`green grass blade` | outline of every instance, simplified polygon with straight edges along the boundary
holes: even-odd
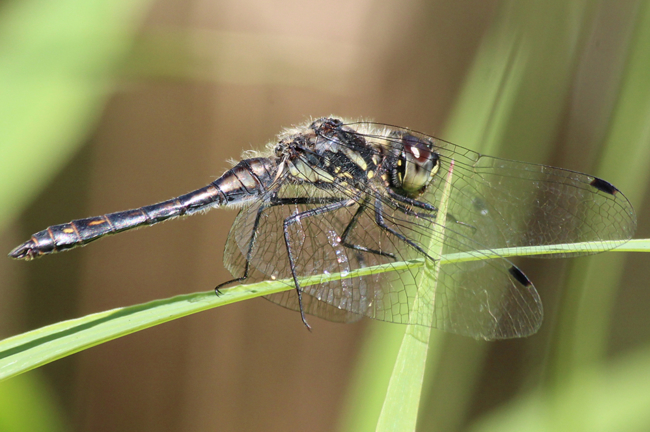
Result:
[[[0,380],[6,379],[99,344],[160,324],[195,313],[236,302],[289,289],[290,287],[280,281],[274,281],[235,287],[226,290],[218,297],[211,291],[178,296],[167,299],[154,301],[138,305],[110,310],[85,316],[81,318],[61,322],[0,341]]]
[[[582,45],[590,30],[590,18],[598,6],[592,2],[565,2],[553,0],[544,2],[524,2],[510,1],[500,2],[490,26],[481,38],[472,66],[467,70],[465,81],[456,99],[456,105],[451,111],[442,136],[446,139],[485,154],[517,160],[542,162],[550,160],[557,134],[565,120],[566,102],[571,96],[573,72],[581,57]],[[428,394],[423,395],[422,403],[429,408],[421,412],[419,427],[428,430],[459,430],[472,410],[478,379],[485,367],[481,362],[489,344],[463,341],[437,333],[433,335],[441,338],[439,358],[460,357],[477,361],[449,361],[429,362],[432,368]]]
[[[232,303],[279,292],[292,288],[288,281],[267,281],[225,289],[221,296],[215,296],[213,292],[194,293],[128,307],[114,309],[51,325],[0,341],[0,381],[20,374],[56,360],[102,343],[160,324],[192,314]],[[394,376],[400,380],[404,379],[412,384],[393,385],[398,389],[403,387],[413,389],[413,383],[421,382],[423,370],[415,371],[425,362],[429,329],[421,326],[408,326],[410,334],[405,335],[409,340],[401,359],[410,362],[396,367],[411,376]],[[345,277],[350,278],[396,270],[415,269],[424,265],[423,259],[365,268],[350,272],[344,276],[340,274],[320,275],[300,279],[301,286],[309,286]],[[502,256],[513,256],[524,253],[549,253],[555,246],[533,248],[500,249]],[[633,240],[616,251],[650,251],[650,240]],[[438,263],[478,260],[477,254],[454,254],[444,256]],[[396,404],[391,409],[404,407],[402,396],[395,396],[391,402]],[[418,390],[410,396],[418,400]],[[572,247],[578,251],[582,245],[578,244]],[[425,292],[424,301],[431,301]],[[571,245],[563,245],[567,250],[571,250]],[[413,402],[415,409],[417,415],[417,402]],[[388,418],[396,418],[393,413]]]
[[[416,427],[431,332],[431,328],[417,325],[408,325],[400,347],[377,426],[377,431],[414,431]],[[427,259],[424,270],[418,276],[417,284],[420,288],[415,297],[410,315],[415,316],[428,310],[430,305],[435,303],[437,281],[442,260],[432,263]],[[441,256],[444,245],[443,241],[453,174],[453,160],[452,160],[439,205],[436,220],[428,249],[428,253],[432,256]],[[430,317],[431,323],[434,317]]]

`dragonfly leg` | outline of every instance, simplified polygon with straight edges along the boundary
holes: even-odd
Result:
[[[397,201],[401,202],[408,205],[426,210],[437,214],[438,209],[434,206],[425,202],[420,201],[406,196],[401,195],[395,192],[391,188],[386,188],[386,191],[390,197]]]
[[[375,221],[378,226],[382,229],[393,235],[415,249],[422,254],[433,261],[436,261],[427,252],[414,242],[410,240],[403,235],[386,225],[383,214],[383,205],[380,199],[378,197],[375,201]]]
[[[359,207],[347,226],[341,236],[341,244],[345,247],[355,250],[378,255],[388,257],[392,259],[396,259],[394,254],[388,252],[384,252],[380,250],[371,249],[363,246],[353,244],[348,242],[347,239],[352,231],[356,226],[358,219],[368,207],[367,206],[368,198],[365,198],[363,202],[359,206]]]
[[[297,294],[301,317],[304,325],[309,329],[311,328],[306,319],[302,303],[302,291],[298,281],[298,277],[295,266],[295,260],[291,243],[291,238],[289,232],[289,227],[303,219],[320,215],[354,205],[357,202],[353,199],[339,199],[338,201],[334,201],[317,208],[311,209],[291,216],[285,219],[283,225],[284,238],[289,260],[290,268],[294,282]]]
[[[398,206],[398,209],[408,215],[431,219],[436,217],[438,209],[436,207],[424,202],[398,194],[388,188],[387,191],[390,196],[395,200],[408,205],[426,210],[432,212],[432,214],[423,214],[409,209],[402,206]],[[447,212],[447,218],[451,222],[455,224],[469,228],[475,233],[478,229],[470,224],[461,221],[451,214]]]
[[[278,198],[274,195],[271,199],[269,206],[261,206],[258,210],[253,224],[252,233],[247,249],[244,271],[244,274],[240,277],[229,280],[220,284],[215,287],[215,295],[221,295],[220,289],[227,285],[244,281],[249,277],[251,256],[254,242],[256,238],[260,220],[263,212],[270,207],[281,205],[302,204],[328,204],[341,201],[341,199],[332,197],[314,198]]]
[[[240,277],[224,282],[220,284],[215,287],[215,293],[218,297],[221,294],[220,289],[221,288],[232,283],[245,281],[249,277],[250,265],[250,261],[252,250],[253,244],[256,237],[260,219],[263,212],[268,207],[260,206],[257,212],[255,220],[253,225],[251,237],[247,249],[247,253],[245,263],[244,271],[244,275]]]

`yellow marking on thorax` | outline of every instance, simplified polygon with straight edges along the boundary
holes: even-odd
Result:
[[[300,160],[290,165],[289,170],[290,174],[296,178],[308,182],[315,182],[319,181],[327,183],[331,183],[334,182],[334,178],[326,171],[322,169],[307,164]],[[301,165],[298,168],[298,162]]]
[[[360,154],[344,146],[341,150],[344,155],[349,158],[352,162],[358,166],[364,171],[366,171],[368,167],[366,162]]]

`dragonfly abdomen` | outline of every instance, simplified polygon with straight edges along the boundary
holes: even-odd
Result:
[[[143,226],[151,225],[181,216],[189,215],[215,207],[226,205],[240,204],[261,194],[272,181],[276,168],[269,159],[257,158],[242,161],[209,185],[176,198],[140,208],[76,220],[63,224],[51,226],[33,235],[31,239],[11,251],[9,256],[16,259],[30,260],[44,255],[68,250],[76,247],[83,246],[102,237]]]

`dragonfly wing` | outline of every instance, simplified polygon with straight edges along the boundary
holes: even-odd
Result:
[[[268,206],[271,198],[267,197],[241,210],[231,229],[224,254],[224,263],[233,276],[240,277],[246,273],[246,261],[250,263],[247,281],[266,280],[284,280],[288,285],[293,285],[291,270],[292,264],[299,277],[340,274],[345,275],[356,269],[380,264],[386,261],[386,257],[375,255],[368,257],[342,246],[340,237],[357,209],[357,205],[326,213],[315,218],[306,218],[288,227],[294,258],[293,264],[289,259],[284,238],[283,222],[292,215],[323,206],[319,204],[291,204]],[[369,294],[364,294],[368,288],[368,284],[377,278],[364,278],[335,279],[302,286],[303,298],[302,305],[305,313],[338,322],[353,322],[366,315]],[[268,296],[268,300],[294,310],[300,310],[296,294],[294,290]],[[290,191],[278,190],[278,197],[313,196],[313,191],[307,186],[298,191],[295,187]],[[333,200],[338,199],[336,195],[329,195]]]
[[[376,136],[366,136],[366,140],[378,147],[382,145],[398,149],[404,144],[397,138],[384,138],[385,134],[396,136],[407,134],[413,135],[425,142],[431,143],[433,151],[439,154],[440,168],[434,180],[418,199],[436,206],[442,196],[442,184],[453,159],[454,163],[453,185],[449,205],[449,216],[471,228],[474,232],[459,230],[462,234],[470,236],[478,243],[489,249],[558,245],[568,243],[585,243],[570,252],[559,250],[555,253],[537,256],[547,258],[586,255],[612,249],[628,241],[634,234],[636,227],[636,215],[630,202],[622,193],[607,181],[586,174],[559,168],[485,156],[448,142],[419,133],[395,127],[384,127],[390,131]]]
[[[444,242],[444,253],[485,248],[460,235],[460,240],[452,237],[433,239],[433,220],[406,214],[398,209],[381,206],[380,210],[390,231],[377,226],[375,205],[368,204],[366,210],[359,213],[359,205],[347,207],[312,218],[305,218],[287,228],[294,252],[294,266],[298,276],[339,275],[334,279],[302,287],[304,309],[306,313],[333,321],[349,322],[365,316],[384,321],[425,325],[477,338],[494,339],[523,336],[536,332],[542,317],[541,303],[535,289],[523,274],[507,260],[499,258],[478,262],[445,263],[441,266],[436,287],[422,265],[408,266],[403,262],[416,258],[434,263],[441,259],[440,254],[426,257],[413,244],[425,250],[431,240]],[[243,275],[247,256],[251,265],[250,279],[290,279],[290,265],[283,236],[282,225],[285,219],[315,205],[284,205],[265,208],[261,201],[241,211],[232,229],[226,248],[226,265],[235,277]],[[294,310],[299,310],[296,292],[292,290],[267,297],[271,301]],[[354,223],[344,244],[341,238],[353,219]],[[412,245],[402,240],[394,232],[412,240]],[[417,298],[423,306],[414,311],[413,306]],[[355,272],[368,272],[351,278],[345,276]],[[368,203],[378,196],[370,194]],[[383,269],[375,270],[381,264]]]

